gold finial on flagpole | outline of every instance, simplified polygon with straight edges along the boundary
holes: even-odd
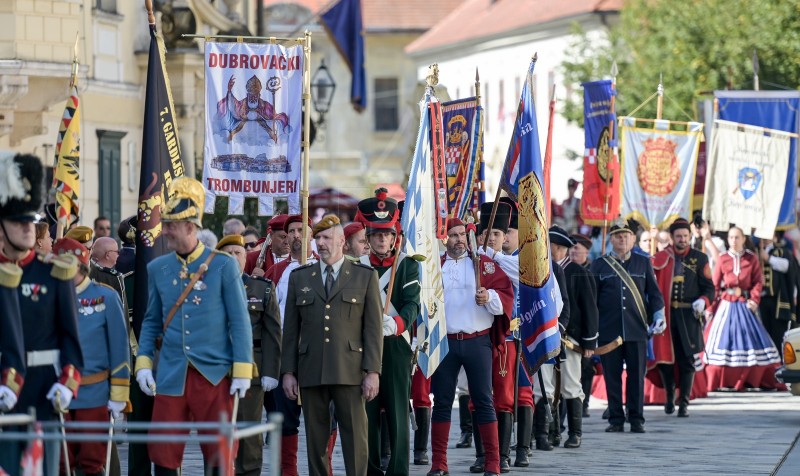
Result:
[[[531,59],[533,63],[537,62],[538,58],[538,52],[535,52]]]
[[[476,102],[479,106],[481,104],[480,83],[479,72],[477,67],[476,66],[475,83],[475,92]]]
[[[148,15],[148,23],[151,25],[155,25],[156,21],[155,20],[155,16],[153,11],[153,7],[152,0],[145,0],[145,5]]]
[[[439,71],[437,63],[433,63],[435,64],[430,65],[428,74],[426,77],[426,83],[428,87],[432,88],[438,85],[439,80],[438,75]]]
[[[76,37],[74,45],[73,54],[73,58],[71,70],[70,85],[69,84],[71,90],[77,83],[77,77],[79,68],[78,55],[79,31],[76,31]]]

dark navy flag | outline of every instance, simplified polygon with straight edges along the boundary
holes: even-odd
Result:
[[[321,16],[322,24],[327,31],[352,73],[351,94],[351,102],[354,108],[360,112],[366,107],[366,76],[364,64],[364,45],[361,0],[340,0]]]
[[[560,334],[558,324],[558,301],[560,297],[552,270],[548,233],[547,205],[544,198],[543,167],[538,129],[532,92],[535,61],[531,61],[519,104],[515,125],[499,186],[518,202],[519,222],[519,305],[520,331],[525,357],[531,369],[535,370],[546,361],[558,355],[560,348]]]
[[[793,133],[800,133],[800,92],[796,91],[715,91],[714,95],[718,101],[719,109],[718,119]],[[777,229],[788,229],[795,225],[796,219],[796,206],[795,193],[798,180],[798,142],[796,138],[790,138],[789,163],[777,225]]]
[[[164,58],[164,48],[162,39],[156,35],[155,26],[150,24],[151,43],[149,53],[143,126],[142,154],[139,185],[138,220],[136,239],[135,280],[133,306],[133,327],[137,340],[146,311],[148,300],[148,284],[147,264],[154,259],[168,252],[166,241],[161,235],[161,211],[168,198],[165,194],[172,180],[184,174],[177,132],[174,110]]]

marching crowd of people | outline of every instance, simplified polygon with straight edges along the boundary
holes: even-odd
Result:
[[[549,452],[562,443],[565,448],[579,448],[590,395],[608,399],[607,432],[645,432],[644,403],[660,403],[667,414],[689,417],[689,400],[716,390],[781,389],[774,377],[783,333],[796,319],[798,268],[793,249],[780,235],[753,244],[745,231],[733,226],[720,241],[699,217],[678,218],[665,230],[639,230],[635,223],[617,219],[608,230],[608,250],[602,254],[604,236],[580,229],[575,184],[548,231],[553,274],[557,283],[561,354],[532,373],[521,357],[519,287],[521,273],[518,205],[508,198],[482,204],[478,225],[448,218],[445,251],[439,258],[403,254],[402,203],[388,197],[385,188],[359,203],[355,220],[345,224],[333,213],[313,223],[299,215],[276,215],[269,220],[264,234],[234,218],[227,220],[221,238],[202,228],[205,191],[201,183],[186,176],[173,180],[161,216],[161,232],[171,252],[148,263],[147,309],[139,326],[131,324],[137,217],[122,220],[113,238],[109,219],[98,217],[93,227],[75,226],[53,243],[53,223],[34,223],[41,206],[42,163],[35,156],[0,156],[0,168],[10,172],[11,192],[0,196],[0,286],[1,412],[25,413],[32,406],[39,420],[104,421],[125,414],[130,421],[175,422],[218,422],[221,412],[230,415],[238,398],[238,422],[261,422],[263,410],[282,413],[281,474],[298,475],[298,437],[303,414],[309,474],[330,475],[332,450],[339,438],[347,475],[408,475],[410,465],[430,465],[429,476],[447,476],[452,407],[458,396],[461,436],[454,446],[476,450],[469,472],[494,475],[529,466],[533,448]],[[417,367],[421,283],[419,261],[440,258],[449,351],[429,380]],[[104,442],[69,443],[60,460],[58,441],[45,442],[45,475],[78,468],[87,475],[120,474],[115,450]],[[184,451],[183,443],[130,444],[128,474],[179,475]],[[236,475],[261,475],[263,439],[258,435],[241,440],[234,448]],[[0,447],[0,468],[16,475],[25,442]],[[206,474],[220,474],[224,461],[215,444],[202,444]],[[178,434],[179,430],[151,430],[155,433]],[[516,425],[516,447],[510,446]]]

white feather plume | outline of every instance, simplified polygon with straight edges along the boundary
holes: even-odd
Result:
[[[9,200],[16,199],[23,199],[27,193],[22,182],[18,164],[14,160],[14,153],[9,151],[0,151],[0,205],[5,205]]]

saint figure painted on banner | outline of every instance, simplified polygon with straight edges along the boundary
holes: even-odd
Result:
[[[228,83],[228,90],[226,96],[217,103],[217,115],[222,120],[221,129],[227,132],[227,141],[231,142],[236,134],[242,131],[247,123],[252,122],[256,124],[267,133],[273,142],[277,143],[279,135],[289,132],[289,116],[284,113],[275,113],[274,105],[261,97],[262,83],[256,76],[252,76],[246,83],[246,97],[242,99],[237,99],[232,92],[236,78],[232,76]]]

